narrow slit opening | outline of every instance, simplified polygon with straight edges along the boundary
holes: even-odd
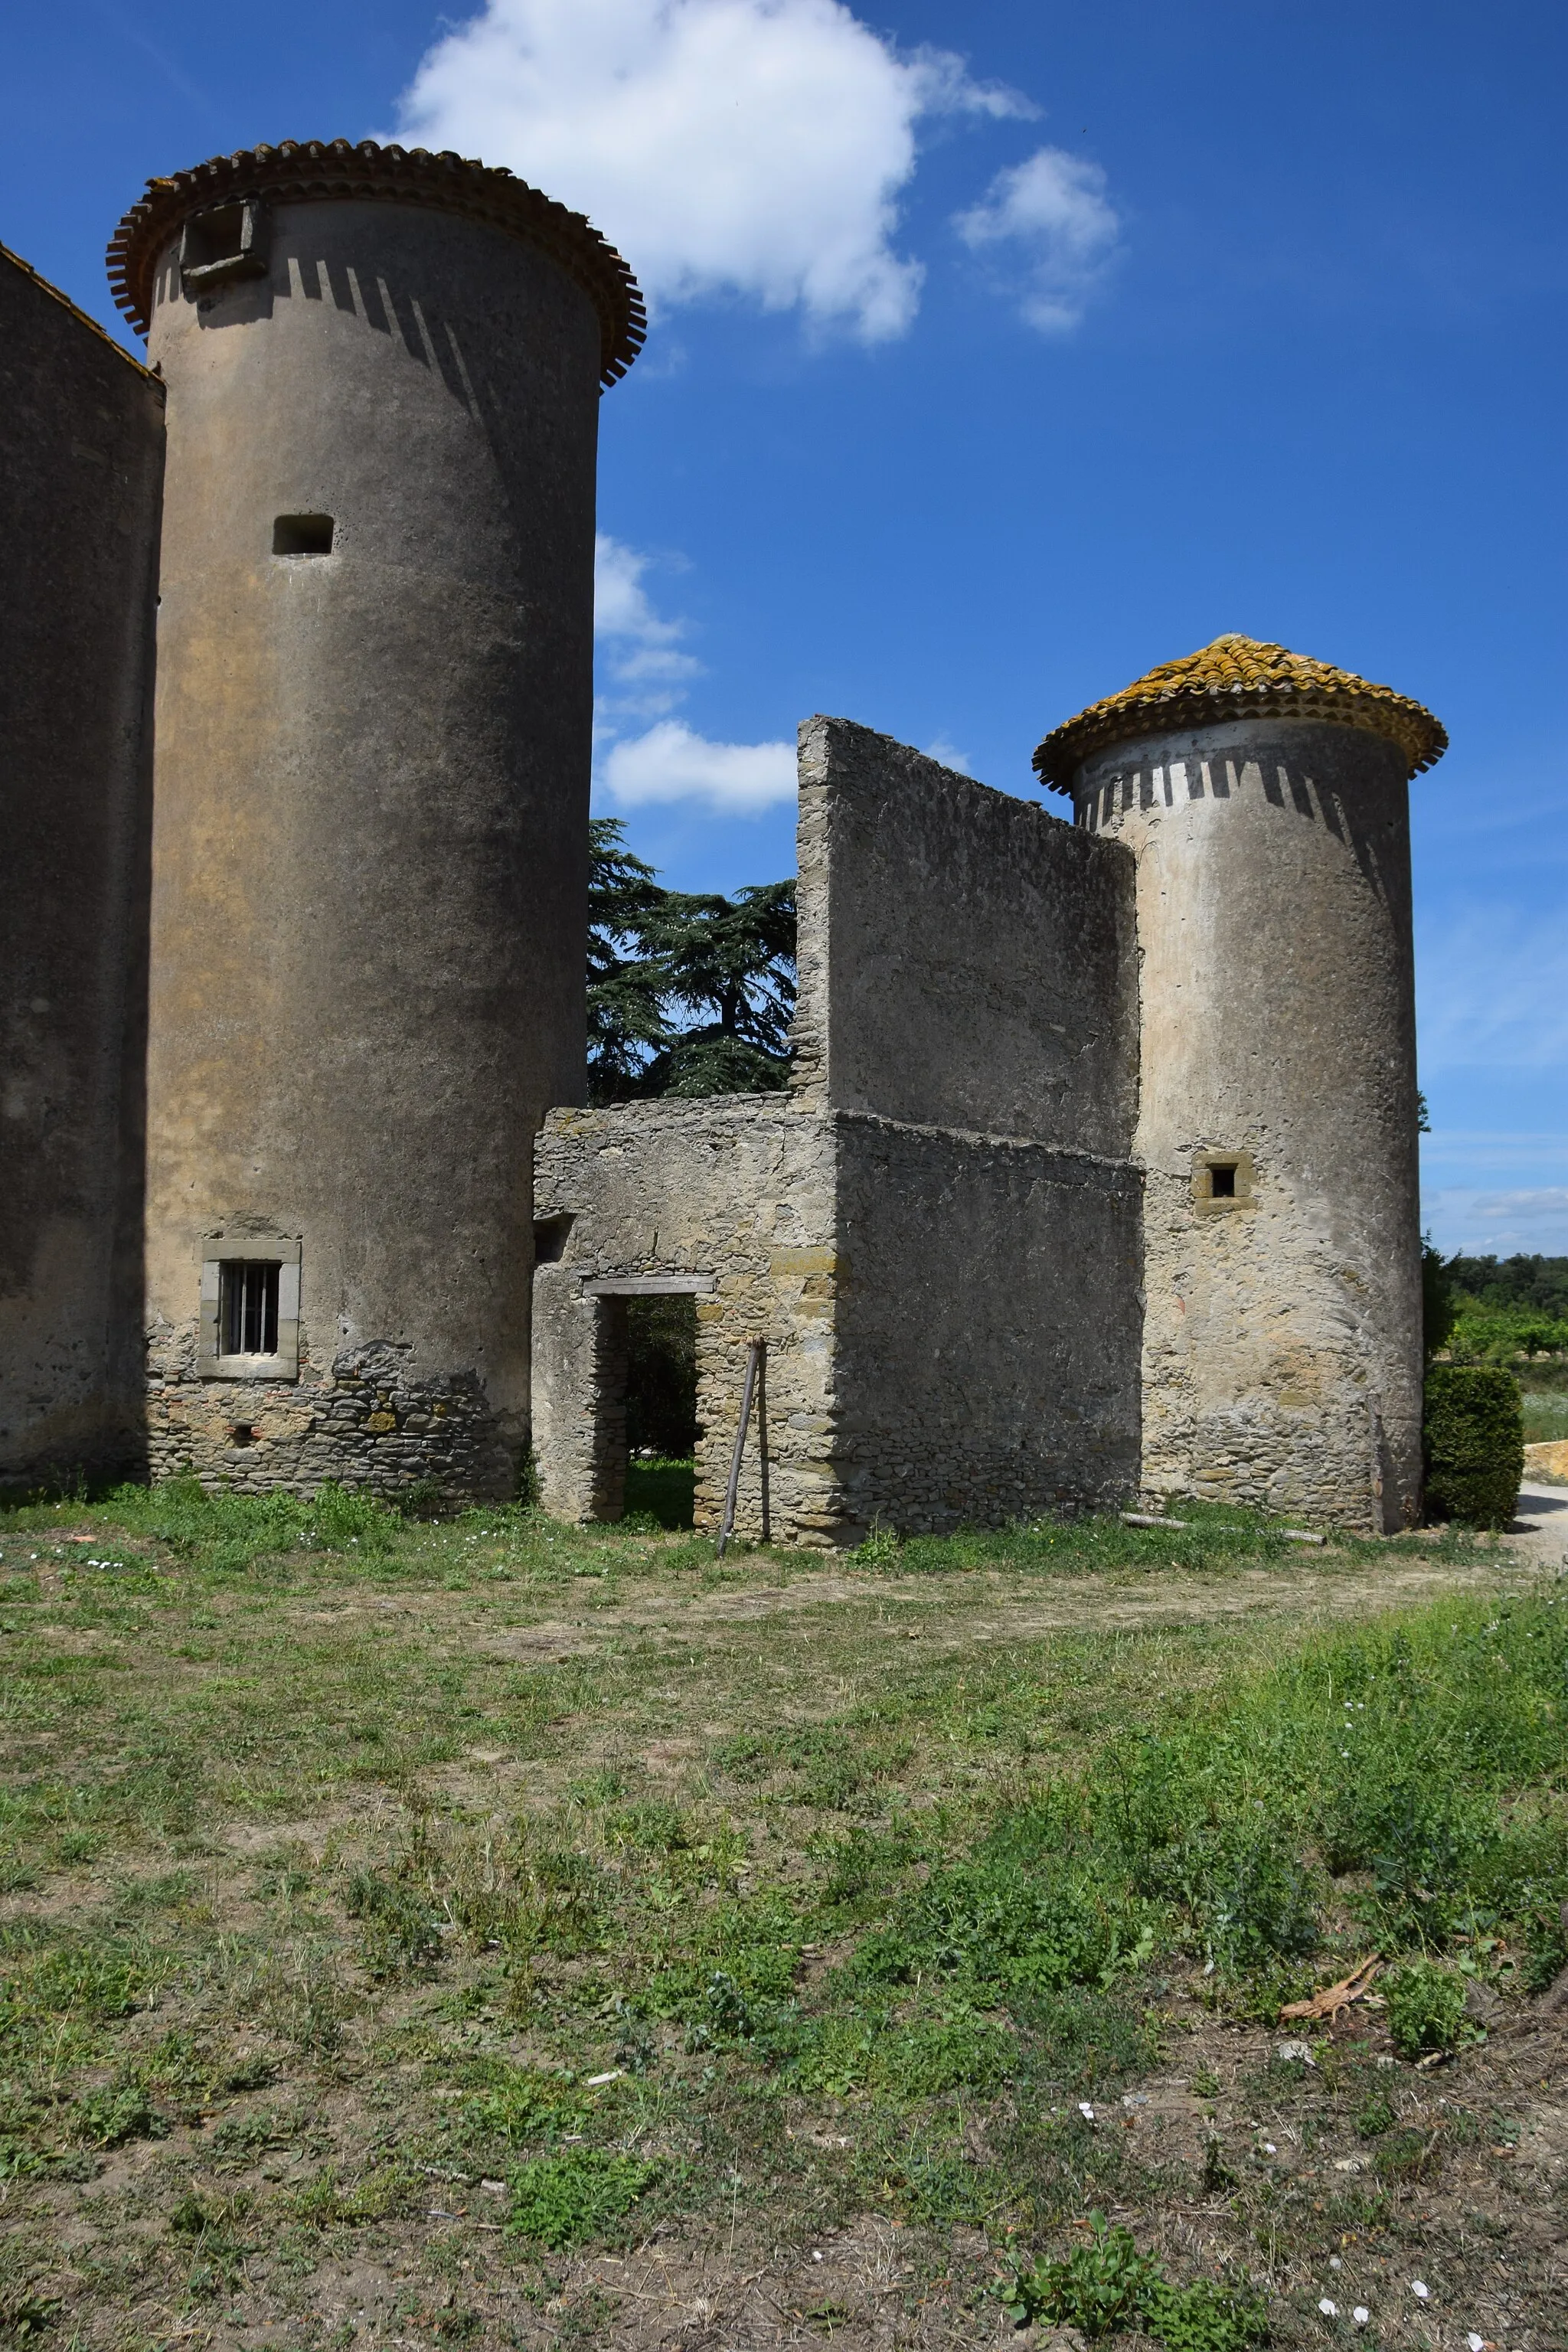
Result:
[[[1212,1198],[1235,1198],[1237,1190],[1237,1168],[1235,1163],[1210,1163],[1210,1189]]]

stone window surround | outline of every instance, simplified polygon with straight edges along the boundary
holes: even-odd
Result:
[[[209,1234],[202,1237],[197,1360],[198,1376],[204,1380],[261,1381],[279,1381],[298,1380],[301,1241],[273,1236]],[[257,1261],[279,1265],[278,1352],[274,1355],[225,1355],[220,1352],[220,1315],[223,1265],[241,1261]]]
[[[1245,1150],[1213,1148],[1194,1151],[1192,1166],[1192,1200],[1194,1212],[1202,1217],[1256,1210],[1255,1167],[1251,1154]],[[1235,1194],[1215,1196],[1213,1191],[1211,1171],[1216,1165],[1235,1170]]]

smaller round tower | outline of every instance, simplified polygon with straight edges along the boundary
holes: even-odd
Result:
[[[1414,1521],[1421,1495],[1422,1337],[1408,782],[1447,749],[1445,730],[1415,701],[1279,646],[1229,635],[1092,706],[1047,737],[1034,758],[1042,781],[1072,797],[1079,825],[1125,843],[1137,859],[1142,1068],[1137,1152],[1145,1171],[1142,1483],[1147,1493],[1195,1495],[1389,1532]]]

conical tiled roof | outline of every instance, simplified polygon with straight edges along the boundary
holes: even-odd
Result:
[[[106,257],[113,299],[141,335],[148,332],[157,258],[191,214],[254,196],[277,201],[377,200],[412,203],[487,222],[543,252],[583,287],[595,307],[601,324],[602,381],[607,386],[628,370],[646,337],[646,311],[629,266],[587,221],[502,169],[440,152],[342,140],[258,145],[147,183],[143,194],[121,221]]]
[[[1093,704],[1047,736],[1033,756],[1036,772],[1053,788],[1066,793],[1080,762],[1091,753],[1121,740],[1258,713],[1328,720],[1365,730],[1392,740],[1405,753],[1412,774],[1435,763],[1448,745],[1445,729],[1423,706],[1394,690],[1273,644],[1226,634],[1199,651],[1163,665],[1118,693]]]

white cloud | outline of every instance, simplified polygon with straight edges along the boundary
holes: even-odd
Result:
[[[632,689],[627,708],[646,715],[670,708],[681,689],[679,683],[700,675],[702,664],[679,647],[688,624],[658,615],[642,584],[643,574],[652,568],[653,559],[601,532],[595,538],[595,630],[604,648],[604,665],[611,679],[622,689]]]
[[[1044,146],[1024,163],[999,172],[981,203],[955,217],[955,227],[971,250],[996,255],[1004,279],[1028,323],[1046,332],[1065,332],[1079,324],[1089,291],[1114,249],[1121,225],[1105,194],[1105,174],[1098,165],[1058,149]]]
[[[624,807],[696,799],[724,814],[751,814],[794,798],[796,786],[796,752],[793,743],[730,744],[708,740],[679,721],[666,719],[640,737],[615,742],[603,763],[603,779],[614,799]]]
[[[894,249],[899,197],[914,173],[921,122],[939,115],[1031,116],[1037,110],[1016,93],[973,81],[956,55],[929,48],[902,54],[836,0],[489,0],[481,14],[446,35],[427,52],[399,107],[399,137],[505,164],[592,220],[624,252],[656,306],[736,293],[774,311],[798,306],[813,324],[847,324],[868,342],[903,333],[917,310],[923,268]]]
[[[958,748],[944,735],[940,735],[925,748],[927,756],[951,770],[963,774],[971,774],[969,755]]]
[[[1447,1254],[1507,1256],[1519,1254],[1568,1255],[1568,1186],[1488,1192],[1456,1187],[1423,1196],[1423,1215],[1439,1248]]]
[[[670,714],[703,666],[680,647],[689,624],[659,614],[642,582],[655,560],[605,533],[595,541],[595,631],[602,686],[595,705],[598,782],[622,807],[693,799],[724,814],[751,814],[795,796],[796,751],[792,743],[731,744],[710,741]],[[636,736],[623,733],[628,720],[657,722]]]

